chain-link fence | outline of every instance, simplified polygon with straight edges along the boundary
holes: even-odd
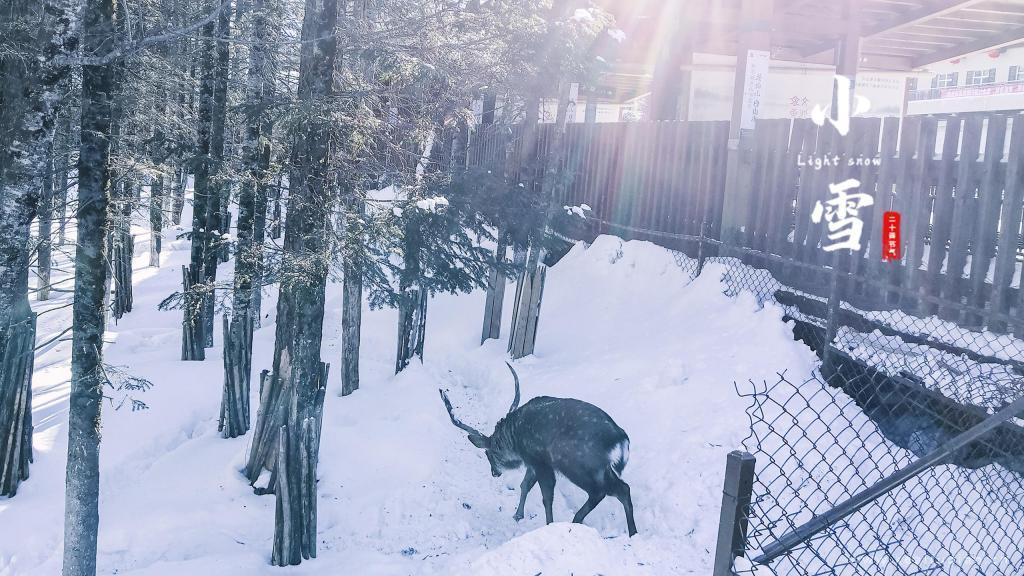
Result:
[[[711,270],[721,274],[728,294],[751,293],[762,303],[771,301],[783,307],[797,337],[818,353],[822,363],[811,376],[780,374],[774,381],[737,383],[738,392],[749,400],[750,434],[743,447],[756,458],[748,508],[741,494],[736,519],[723,512],[723,522],[735,521],[742,538],[737,538],[736,553],[725,573],[799,575],[1024,574],[1024,421],[1008,416],[1000,423],[989,417],[1024,396],[1024,342],[1011,332],[1021,333],[1022,311],[1016,307],[1004,314],[932,296],[925,277],[913,287],[889,283],[886,278],[851,271],[840,256],[818,266],[754,250],[729,246],[706,237],[655,233],[599,221],[605,230],[630,238],[648,239],[675,250],[678,265],[693,277]]]

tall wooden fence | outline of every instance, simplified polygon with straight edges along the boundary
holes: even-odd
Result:
[[[990,114],[943,118],[927,117],[853,119],[848,135],[842,137],[830,123],[821,129],[808,120],[759,120],[753,150],[743,168],[748,171],[743,244],[783,258],[761,263],[786,283],[820,296],[828,296],[828,275],[837,268],[851,275],[842,298],[858,308],[871,310],[899,308],[917,316],[937,316],[969,328],[1024,336],[1024,304],[1020,287],[1024,185],[1024,116]],[[588,204],[599,231],[644,238],[678,247],[657,233],[720,236],[728,151],[728,124],[724,122],[643,122],[569,125],[561,173],[568,179],[559,202],[572,205]],[[523,179],[523,146],[536,146],[538,164],[543,164],[552,126],[546,124],[527,132],[522,127],[490,126],[471,135],[468,164],[503,171],[512,180],[539,186],[540,169]],[[826,252],[823,247],[830,243],[826,223],[811,222],[816,203],[829,200],[829,184],[857,178],[860,191],[871,195],[875,203],[858,211],[864,224],[861,251]],[[902,261],[881,260],[884,211],[901,213]],[[786,267],[787,260],[821,267],[819,272],[808,272],[807,266]]]

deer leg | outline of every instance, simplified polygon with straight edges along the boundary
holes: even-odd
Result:
[[[517,521],[524,519],[524,509],[528,494],[537,482],[536,475],[531,467],[527,467],[520,489],[520,498],[518,508],[513,518]]]
[[[600,492],[589,493],[587,502],[579,509],[573,519],[573,523],[582,523],[585,518],[604,498],[606,494]]]
[[[630,487],[623,481],[617,478],[617,482],[608,493],[615,496],[623,505],[627,520],[627,526],[629,537],[635,535],[637,531],[634,519],[633,508],[630,492]]]
[[[553,470],[547,466],[542,468],[536,468],[535,473],[541,490],[547,524],[553,523],[553,514],[552,510],[555,480],[555,475]]]

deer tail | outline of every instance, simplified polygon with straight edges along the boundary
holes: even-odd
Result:
[[[626,438],[616,444],[609,453],[609,462],[610,468],[615,475],[621,479],[621,474],[627,463],[629,458],[629,440]]]

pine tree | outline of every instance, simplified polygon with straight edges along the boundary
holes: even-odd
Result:
[[[338,0],[305,0],[297,96],[307,114],[294,143],[289,178],[288,214],[281,265],[273,369],[264,388],[261,409],[264,425],[257,427],[247,472],[253,481],[265,467],[273,471],[272,489],[278,497],[272,563],[276,565],[295,565],[316,555],[316,478],[321,416],[326,384],[327,367],[320,359],[326,283],[329,264],[329,223],[334,179],[330,168],[333,126],[314,110],[333,97],[338,44],[335,34],[339,16]]]
[[[112,60],[82,65],[81,142],[78,165],[78,237],[75,261],[75,287],[73,316],[72,366],[64,537],[63,576],[94,576],[96,572],[96,548],[98,529],[100,411],[103,394],[102,354],[105,319],[103,309],[106,274],[106,239],[108,227],[108,206],[111,183],[109,163],[113,98],[117,91],[118,61]],[[106,55],[113,52],[115,41],[115,0],[86,0],[82,27],[83,47],[85,54]]]
[[[75,47],[75,39],[71,32],[71,8],[69,0],[50,0],[42,3],[18,1],[9,5],[0,26],[5,42],[19,52],[13,57],[0,57],[0,214],[0,495],[15,495],[19,482],[28,477],[28,465],[31,460],[31,428],[30,395],[34,333],[34,316],[28,303],[29,243],[29,226],[36,214],[45,179],[51,177],[49,161],[57,112],[55,92],[70,72],[65,60]]]
[[[245,96],[246,102],[246,125],[243,146],[243,166],[244,176],[238,200],[239,208],[231,321],[225,323],[225,384],[221,411],[220,428],[226,438],[244,434],[249,428],[249,395],[253,330],[259,312],[255,296],[262,287],[261,273],[263,250],[268,170],[271,153],[271,125],[266,111],[273,93],[273,71],[272,54],[269,45],[269,19],[278,11],[273,1],[253,0],[250,9],[251,42],[249,48],[249,64]]]

